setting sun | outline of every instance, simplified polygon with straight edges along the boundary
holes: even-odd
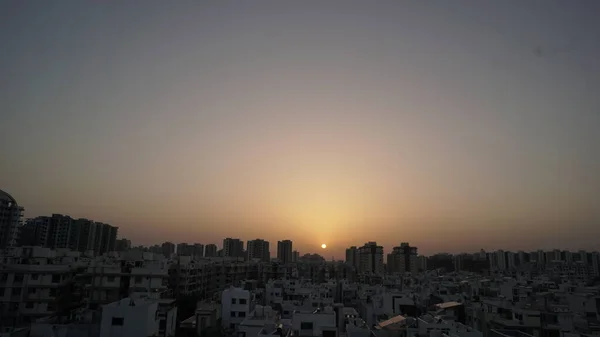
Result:
[[[322,243],[321,248],[325,249],[327,246],[326,244],[323,244]]]

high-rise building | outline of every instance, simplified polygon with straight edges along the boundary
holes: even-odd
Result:
[[[346,257],[345,262],[349,265],[355,268],[358,268],[359,262],[359,251],[357,247],[353,246],[346,249]]]
[[[217,246],[214,244],[207,244],[205,247],[205,252],[204,256],[207,257],[217,257]]]
[[[371,274],[382,275],[384,271],[383,254],[383,246],[378,246],[376,242],[368,242],[363,246],[359,248],[359,272],[362,273]]]
[[[270,255],[269,242],[262,239],[254,239],[256,240],[251,240],[247,242],[247,259],[250,260],[254,259],[258,259],[262,261],[269,262],[270,260]]]
[[[164,256],[168,258],[170,258],[173,253],[174,255],[175,251],[175,244],[171,242],[164,242],[161,246],[161,251]]]
[[[19,229],[24,210],[23,207],[19,206],[15,199],[10,195],[0,189],[0,250],[8,250],[16,246],[18,241],[18,237],[20,233]]]
[[[196,258],[204,257],[204,245],[199,243],[195,243],[192,247],[192,256]]]
[[[292,262],[297,263],[295,262],[299,262],[300,257],[300,253],[297,251],[293,251],[292,254]]]
[[[79,219],[74,221],[77,225],[79,233],[79,237],[77,250],[81,252],[94,251],[95,241],[96,228],[97,224],[94,221],[86,219]]]
[[[401,245],[393,248],[393,251],[387,255],[387,268],[389,273],[407,273],[405,272],[417,273],[419,269],[417,261],[417,247],[412,247],[407,243],[401,243]]]
[[[193,246],[186,243],[179,243],[178,245],[177,243],[177,248],[176,252],[178,256],[193,256]]]
[[[291,263],[293,258],[293,253],[292,255],[293,249],[292,250],[293,244],[291,240],[284,240],[282,241],[278,241],[277,252],[277,259],[281,262],[285,264],[286,263]]]
[[[244,243],[243,241],[237,238],[227,238],[223,240],[223,257],[244,257],[244,248],[243,250]]]

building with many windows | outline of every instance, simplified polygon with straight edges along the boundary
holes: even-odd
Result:
[[[363,246],[359,248],[359,272],[363,274],[372,274],[381,275],[384,273],[383,252],[383,247],[376,244],[376,242],[368,242]]]
[[[288,263],[292,262],[293,258],[293,244],[291,240],[285,240],[281,241],[278,241],[277,252],[277,259],[283,263]]]
[[[257,239],[248,241],[247,246],[247,259],[250,260],[254,259],[258,259],[262,261],[269,262],[270,260],[270,253],[269,242],[261,239]]]

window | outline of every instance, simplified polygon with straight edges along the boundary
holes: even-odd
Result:
[[[133,282],[138,283],[142,283],[142,277],[140,276],[136,276],[135,279],[135,281]]]
[[[24,278],[24,274],[18,273],[20,274],[15,274],[14,277],[14,282],[22,282]]]
[[[238,317],[244,317],[246,316],[246,312],[241,311],[239,312],[238,313]]]
[[[313,330],[313,322],[301,322],[300,329],[303,330]]]
[[[159,329],[160,331],[164,331],[166,328],[166,319],[161,319],[159,323]]]
[[[12,288],[12,295],[20,295],[21,293],[21,288]]]
[[[115,276],[108,276],[107,278],[107,282],[114,282],[115,280]]]
[[[322,333],[322,337],[335,337],[336,335],[336,331],[328,330],[324,330]]]
[[[231,311],[231,317],[236,317],[236,312],[235,311]]]
[[[28,288],[28,294],[35,294],[36,290],[35,288]]]
[[[27,302],[25,306],[25,308],[29,309],[33,309],[34,307],[34,303],[32,302]]]
[[[30,279],[33,280],[38,280],[39,278],[39,274],[31,274]]]
[[[52,275],[52,283],[59,283],[61,278],[60,275]]]
[[[236,299],[234,298],[231,299],[231,304],[236,304]]]
[[[123,326],[124,322],[124,318],[120,317],[112,317],[112,326]]]
[[[245,299],[239,299],[239,304],[246,304],[247,302],[247,300]]]

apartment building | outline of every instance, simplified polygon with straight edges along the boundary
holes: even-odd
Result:
[[[244,242],[241,240],[237,238],[227,238],[223,240],[223,257],[233,257],[237,258],[241,257],[245,257],[244,252]]]
[[[277,259],[281,262],[285,264],[286,263],[291,263],[293,258],[293,242],[290,240],[284,240],[282,241],[278,241],[277,248]]]
[[[401,243],[401,245],[397,247],[394,247],[392,252],[387,255],[387,263],[388,273],[399,273],[403,274],[409,272],[413,273],[417,273],[419,269],[417,258],[417,247],[412,247],[407,243]]]
[[[2,267],[0,271],[0,314],[2,326],[17,326],[31,322],[38,318],[53,314],[63,309],[59,305],[62,296],[69,296],[70,301],[77,301],[81,299],[79,291],[72,286],[75,278],[85,267],[85,262],[82,261],[78,252],[65,252],[59,253],[48,248],[36,247],[17,247],[8,255],[2,257]]]
[[[60,214],[52,214],[52,216],[42,216],[27,220],[25,224],[20,231],[21,238],[19,241],[21,245],[32,246],[39,246],[54,249],[67,249],[82,252],[92,251],[97,254],[104,254],[115,250],[115,244],[118,232],[118,228],[107,224],[96,222],[86,219],[74,219],[69,216]]]
[[[269,262],[271,258],[270,255],[269,242],[261,239],[256,239],[248,241],[247,246],[247,259],[250,260],[257,259],[265,262]]]
[[[378,246],[376,242],[366,242],[365,245],[359,248],[359,272],[363,274],[372,274],[381,275],[384,273],[383,252],[383,246]]]

